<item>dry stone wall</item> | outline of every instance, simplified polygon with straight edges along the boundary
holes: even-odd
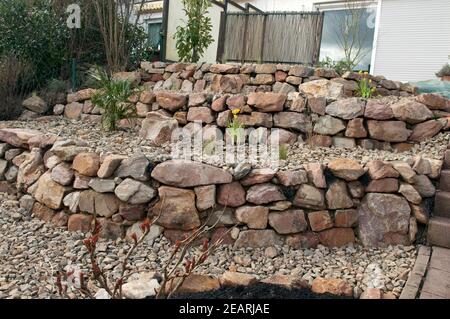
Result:
[[[284,243],[293,247],[340,246],[358,241],[367,246],[376,246],[390,244],[409,244],[415,240],[419,224],[427,224],[429,215],[427,202],[433,199],[435,192],[434,182],[439,178],[442,162],[417,156],[412,163],[372,161],[363,166],[357,161],[341,158],[325,164],[305,163],[302,169],[287,171],[274,171],[270,169],[252,169],[244,164],[236,167],[233,174],[224,169],[200,163],[181,160],[171,160],[161,163],[152,163],[143,155],[131,158],[110,154],[101,156],[90,151],[89,145],[75,140],[66,140],[31,129],[0,129],[0,191],[18,192],[21,196],[20,201],[22,207],[31,211],[36,217],[73,231],[88,232],[95,215],[102,224],[102,236],[112,239],[140,232],[139,223],[147,216],[151,217],[163,212],[157,226],[153,226],[149,240],[162,234],[171,240],[177,240],[207,221],[218,226],[207,235],[213,240],[232,227],[224,242],[239,247],[265,247]]]
[[[196,120],[211,129],[224,129],[232,118],[232,110],[239,109],[238,121],[246,127],[277,128],[283,143],[293,144],[299,139],[318,146],[352,147],[359,146],[363,148],[404,151],[450,127],[450,101],[436,94],[424,94],[415,96],[416,88],[410,85],[388,80],[381,76],[369,76],[372,84],[376,89],[374,99],[363,99],[356,97],[357,83],[362,75],[350,72],[340,76],[333,69],[313,68],[299,65],[293,66],[269,64],[253,65],[216,64],[154,63],[143,62],[139,71],[118,73],[114,77],[131,81],[134,85],[143,87],[143,92],[129,100],[136,109],[138,117],[134,122],[122,121],[123,126],[136,125],[141,127],[141,135],[157,146],[169,142],[172,132],[179,127],[191,128]],[[57,105],[53,108],[55,114],[62,114],[69,118],[100,123],[101,110],[94,106],[90,99],[95,90],[87,89],[67,95],[67,103]],[[25,101],[24,106],[36,104],[40,101]]]

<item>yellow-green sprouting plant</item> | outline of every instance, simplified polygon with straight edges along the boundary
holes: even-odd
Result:
[[[229,129],[228,132],[230,132],[233,141],[237,141],[238,138],[240,133],[240,129],[244,128],[244,125],[239,121],[238,116],[241,111],[240,109],[234,109],[233,111],[232,109],[233,119],[232,121],[228,121],[227,128]]]
[[[375,92],[376,88],[372,86],[372,80],[368,78],[368,72],[364,72],[360,71],[359,70],[360,78],[358,81],[357,95],[358,95],[363,98],[371,98]]]
[[[286,160],[288,156],[288,146],[287,148],[286,144],[281,144],[279,147],[279,159],[282,160]]]

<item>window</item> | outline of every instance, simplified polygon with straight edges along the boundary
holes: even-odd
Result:
[[[160,20],[150,20],[148,23],[148,35],[149,45],[156,50],[160,51],[161,39],[161,33],[160,35],[162,25],[162,21]]]
[[[332,8],[325,9],[321,6],[317,6],[319,10],[324,10],[324,22],[322,36],[320,55],[320,59],[322,60],[328,57],[336,61],[342,60],[347,56],[356,61],[356,70],[370,70],[371,57],[374,39],[376,8],[373,6],[367,6],[361,5],[357,7],[343,3]]]

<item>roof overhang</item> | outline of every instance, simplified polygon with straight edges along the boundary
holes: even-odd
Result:
[[[162,12],[164,5],[164,1],[160,0],[162,1],[154,1],[143,4],[136,4],[134,9],[142,14],[158,12]]]

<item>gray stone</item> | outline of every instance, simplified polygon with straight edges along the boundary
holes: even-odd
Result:
[[[118,198],[123,201],[134,205],[147,203],[151,201],[151,199],[155,197],[156,193],[154,189],[138,181],[128,178],[127,178],[115,189],[115,193]]]

